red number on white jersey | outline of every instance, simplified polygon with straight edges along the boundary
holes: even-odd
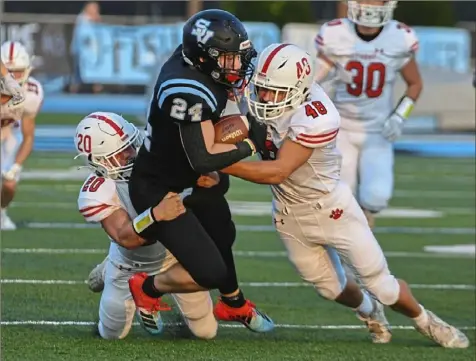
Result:
[[[88,180],[84,185],[81,191],[84,192],[96,192],[99,188],[105,181],[106,180],[102,177],[93,176],[88,179]]]
[[[313,118],[317,118],[319,115],[323,115],[327,114],[327,110],[325,106],[323,105],[321,101],[314,101],[310,104],[306,104],[305,106],[305,110],[306,116],[309,116]]]
[[[352,84],[347,84],[347,92],[352,95],[357,97],[359,97],[364,91],[368,98],[375,98],[381,96],[385,82],[386,67],[383,63],[376,62],[370,63],[366,68],[360,61],[350,61],[346,66],[346,70],[352,72],[354,75]],[[365,84],[363,83],[365,78]]]

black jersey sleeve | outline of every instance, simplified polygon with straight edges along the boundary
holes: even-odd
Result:
[[[161,84],[157,92],[157,100],[159,109],[164,113],[169,116],[172,121],[181,124],[198,123],[213,119],[217,113],[218,103],[217,98],[207,86],[195,80],[177,78],[166,81]]]
[[[252,149],[248,142],[243,141],[236,144],[237,149],[222,153],[212,154],[208,152],[202,132],[200,123],[193,123],[191,124],[179,124],[181,141],[185,152],[189,161],[190,165],[197,173],[204,174],[214,171],[218,171],[235,163],[251,155],[252,155]]]

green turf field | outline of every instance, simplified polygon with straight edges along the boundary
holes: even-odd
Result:
[[[76,126],[79,122],[84,116],[88,115],[88,113],[82,114],[69,114],[47,113],[40,113],[35,120],[38,125],[60,125],[62,126],[67,125],[71,125]],[[137,123],[137,117],[132,115],[123,114],[124,118],[134,123]]]
[[[108,245],[107,237],[97,228],[72,228],[85,224],[75,207],[80,180],[53,181],[27,178],[28,171],[69,170],[76,164],[70,154],[36,153],[29,161],[15,203],[9,211],[10,215],[22,228],[16,232],[2,232],[2,359],[6,361],[105,360],[179,360],[187,361],[204,360],[269,361],[292,360],[328,361],[366,360],[422,361],[475,360],[475,257],[467,254],[433,254],[425,251],[425,246],[470,245],[475,243],[475,176],[474,159],[430,159],[401,156],[397,158],[395,196],[391,205],[405,214],[411,209],[421,210],[403,218],[391,213],[378,220],[377,236],[386,253],[392,271],[414,285],[416,295],[424,305],[446,320],[464,328],[473,344],[468,350],[444,350],[410,329],[410,322],[388,310],[388,318],[396,328],[392,343],[387,345],[373,345],[352,312],[317,297],[312,288],[301,285],[300,280],[283,255],[283,248],[273,231],[239,231],[236,246],[238,270],[245,294],[270,314],[279,326],[273,333],[261,335],[253,334],[243,328],[220,328],[217,339],[209,342],[185,338],[176,328],[169,328],[161,337],[151,337],[136,325],[125,340],[114,342],[102,340],[93,335],[93,324],[97,319],[99,295],[90,293],[84,281],[92,267],[103,259]],[[231,201],[266,202],[271,198],[267,187],[234,181],[229,196]],[[270,216],[236,216],[239,226],[271,225]],[[173,320],[174,316],[171,312],[167,317]]]

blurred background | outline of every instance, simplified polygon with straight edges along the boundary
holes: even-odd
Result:
[[[101,109],[119,112],[143,120],[149,91],[163,62],[180,42],[182,22],[197,11],[208,8],[222,8],[235,14],[246,24],[251,38],[259,51],[272,42],[285,41],[301,45],[315,53],[313,40],[323,22],[346,15],[346,5],[338,1],[220,1],[101,1],[93,2],[75,1],[69,2],[47,1],[8,1],[3,1],[3,14],[1,24],[1,40],[20,40],[35,57],[33,75],[43,84],[46,94],[42,112],[49,115],[50,124],[62,123],[55,114],[83,114]],[[475,61],[476,1],[400,1],[393,17],[413,27],[421,40],[417,60],[422,70],[425,82],[424,92],[413,115],[412,121],[407,123],[406,133],[473,132],[475,128],[473,75]],[[45,145],[40,134],[36,147],[53,148],[57,143]],[[72,141],[68,139],[68,150],[72,150]],[[48,117],[40,117],[40,124],[46,121]],[[399,98],[403,90],[394,92]],[[67,146],[61,142],[61,150]]]

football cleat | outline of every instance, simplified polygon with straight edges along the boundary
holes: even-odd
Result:
[[[382,304],[376,300],[372,299],[374,304],[374,309],[371,314],[367,318],[358,312],[356,314],[360,320],[364,321],[370,333],[373,343],[382,344],[390,342],[392,337],[391,329],[384,313],[384,308]]]
[[[91,291],[95,293],[98,293],[103,291],[104,287],[104,282],[106,265],[108,260],[108,256],[106,256],[106,257],[100,264],[96,265],[90,273],[88,279],[88,286]]]
[[[234,308],[227,305],[220,298],[214,309],[214,314],[217,319],[223,321],[233,321],[241,323],[250,330],[254,332],[268,332],[274,329],[274,323],[266,314],[259,311],[251,301],[246,300],[246,304],[239,308]]]
[[[1,230],[5,231],[10,230],[16,230],[16,228],[17,228],[15,224],[7,214],[5,209],[2,209],[1,212],[0,218],[1,226]]]
[[[161,298],[154,298],[147,295],[143,292],[142,286],[145,280],[148,276],[148,274],[144,272],[133,274],[133,276],[128,280],[130,291],[137,309],[136,313],[140,323],[146,331],[154,335],[161,333],[164,325],[159,312],[162,311],[170,311],[172,307],[161,301]]]
[[[469,347],[470,342],[465,334],[453,326],[452,326],[440,319],[440,318],[430,311],[426,310],[428,317],[428,324],[424,327],[420,327],[417,325],[415,325],[415,329],[419,332],[432,340],[438,344],[446,348],[465,348]]]
[[[150,312],[142,308],[136,308],[136,314],[137,318],[140,324],[148,333],[152,335],[156,335],[160,334],[163,330],[164,324],[161,317],[159,312]]]

